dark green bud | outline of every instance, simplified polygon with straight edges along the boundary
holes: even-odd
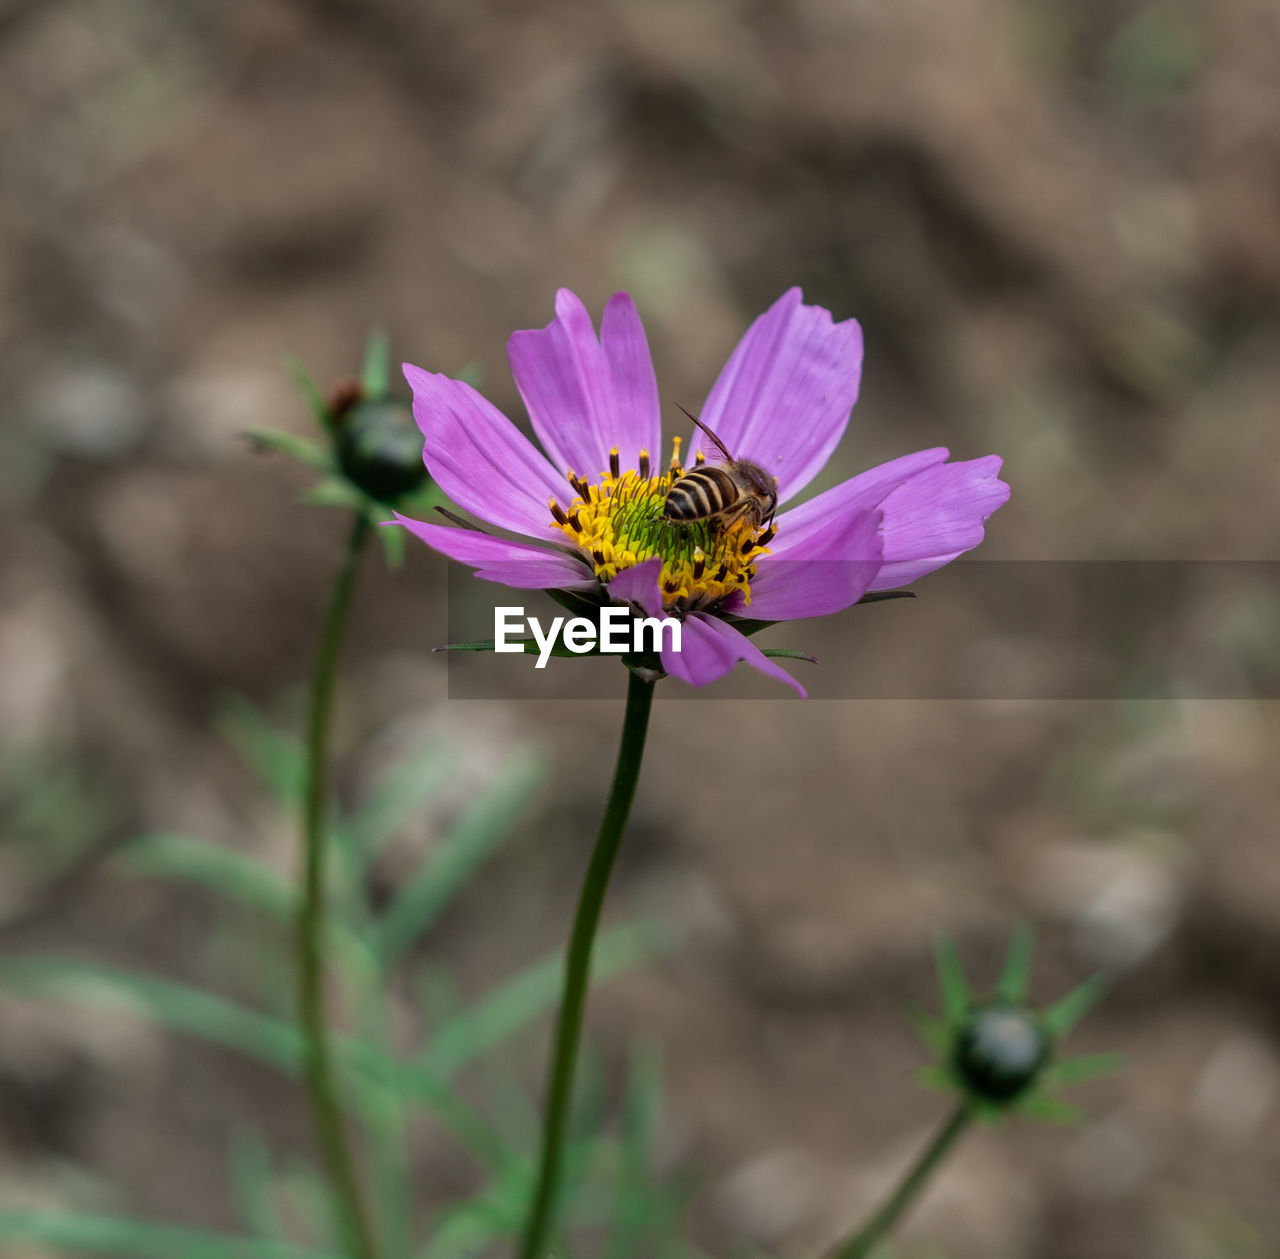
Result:
[[[380,502],[391,503],[419,489],[428,477],[423,460],[423,438],[406,403],[390,398],[354,401],[337,415],[336,453],[343,474],[362,491]]]
[[[1051,1047],[1050,1038],[1033,1011],[1019,1004],[997,1001],[972,1008],[956,1030],[952,1045],[952,1066],[958,1078],[971,1093],[988,1101],[1005,1102],[1018,1096],[1032,1084],[1048,1059]]]

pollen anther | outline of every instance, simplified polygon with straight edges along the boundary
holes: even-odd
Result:
[[[590,563],[599,581],[607,583],[620,572],[655,557],[662,559],[659,587],[665,611],[679,615],[713,606],[738,591],[748,603],[756,561],[764,552],[765,533],[759,535],[746,517],[726,524],[716,518],[679,523],[664,516],[665,499],[672,485],[685,473],[679,459],[681,438],[675,437],[670,467],[653,477],[649,451],[639,451],[638,470],[621,470],[620,452],[610,451],[610,468],[597,484],[590,484],[571,470],[565,475],[578,496],[565,510],[553,498],[550,502],[551,518]]]

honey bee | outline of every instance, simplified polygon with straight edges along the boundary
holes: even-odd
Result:
[[[717,435],[705,424],[681,407],[688,418],[707,435],[724,456],[725,463],[709,465],[698,464],[678,477],[667,493],[662,514],[666,520],[679,524],[715,520],[722,529],[746,517],[757,530],[772,521],[778,500],[777,481],[764,468],[754,462],[734,458]]]

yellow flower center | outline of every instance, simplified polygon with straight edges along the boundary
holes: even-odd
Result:
[[[552,498],[550,508],[554,523],[591,563],[600,582],[607,583],[620,572],[657,556],[663,560],[659,581],[664,610],[679,615],[711,606],[738,590],[750,603],[750,582],[756,573],[755,560],[768,553],[767,543],[775,534],[772,525],[758,530],[745,515],[726,525],[717,517],[681,523],[664,517],[665,497],[685,470],[680,463],[681,438],[675,437],[672,460],[665,472],[650,476],[650,455],[642,450],[639,455],[639,471],[621,471],[618,449],[611,451],[610,467],[594,485],[569,470],[566,477],[579,495],[564,509]],[[696,464],[705,462],[699,453]]]

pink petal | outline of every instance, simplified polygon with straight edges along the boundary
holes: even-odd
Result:
[[[804,487],[820,471],[843,434],[859,389],[863,346],[860,327],[854,319],[834,324],[828,310],[802,304],[800,288],[792,288],[755,320],[731,355],[707,399],[700,418],[715,430],[733,457],[754,460],[778,478],[780,500],[786,500]],[[717,457],[713,444],[700,432],[695,440],[709,458]]]
[[[617,445],[622,467],[636,468],[638,451],[644,446],[657,460],[660,435],[656,381],[642,325],[628,294],[615,294],[606,307],[601,345],[584,305],[572,291],[560,289],[556,299],[556,319],[542,329],[515,332],[508,341],[509,363],[539,440],[558,466],[594,481],[609,465],[609,451]]]
[[[654,466],[662,463],[660,406],[657,380],[644,329],[633,301],[627,292],[617,292],[606,303],[602,320],[601,339],[613,393],[611,424],[605,427],[606,455],[615,444],[619,448],[623,468],[637,467],[635,456],[642,448],[650,453]]]
[[[949,453],[946,448],[933,448],[898,458],[861,473],[822,493],[805,503],[776,517],[777,536],[770,545],[771,555],[765,563],[782,558],[806,558],[820,554],[824,546],[823,537],[841,521],[876,507],[889,493],[919,473],[946,460]]]
[[[608,585],[607,589],[613,598],[638,605],[648,617],[660,617],[664,615],[659,582],[662,566],[662,559],[655,557],[618,573]]]
[[[496,538],[471,530],[425,523],[395,513],[397,521],[441,554],[475,568],[477,577],[516,588],[534,589],[594,586],[594,577],[582,560],[558,550]]]
[[[920,472],[889,493],[882,502],[884,517],[884,564],[871,586],[874,591],[896,588],[942,566],[983,541],[985,520],[1009,499],[1011,488],[997,477],[1002,465],[1001,457],[992,455],[968,461],[941,464]]]
[[[880,570],[883,539],[881,531],[882,512],[876,508],[857,510],[833,521],[824,532],[810,536],[806,545],[761,558],[748,605],[739,593],[730,597],[723,605],[726,612],[769,620],[785,620],[826,615],[849,608],[867,592]]]
[[[807,698],[806,692],[797,680],[767,657],[738,630],[725,622],[701,613],[696,613],[683,620],[681,650],[678,654],[665,647],[661,654],[662,665],[667,673],[697,687],[706,685],[726,675],[741,660],[764,673],[793,687],[802,698]]]
[[[486,522],[536,538],[557,537],[547,503],[552,496],[565,506],[576,496],[565,480],[507,418],[467,384],[404,363],[403,370],[414,396],[413,412],[424,437],[424,457],[431,475],[455,503]]]

